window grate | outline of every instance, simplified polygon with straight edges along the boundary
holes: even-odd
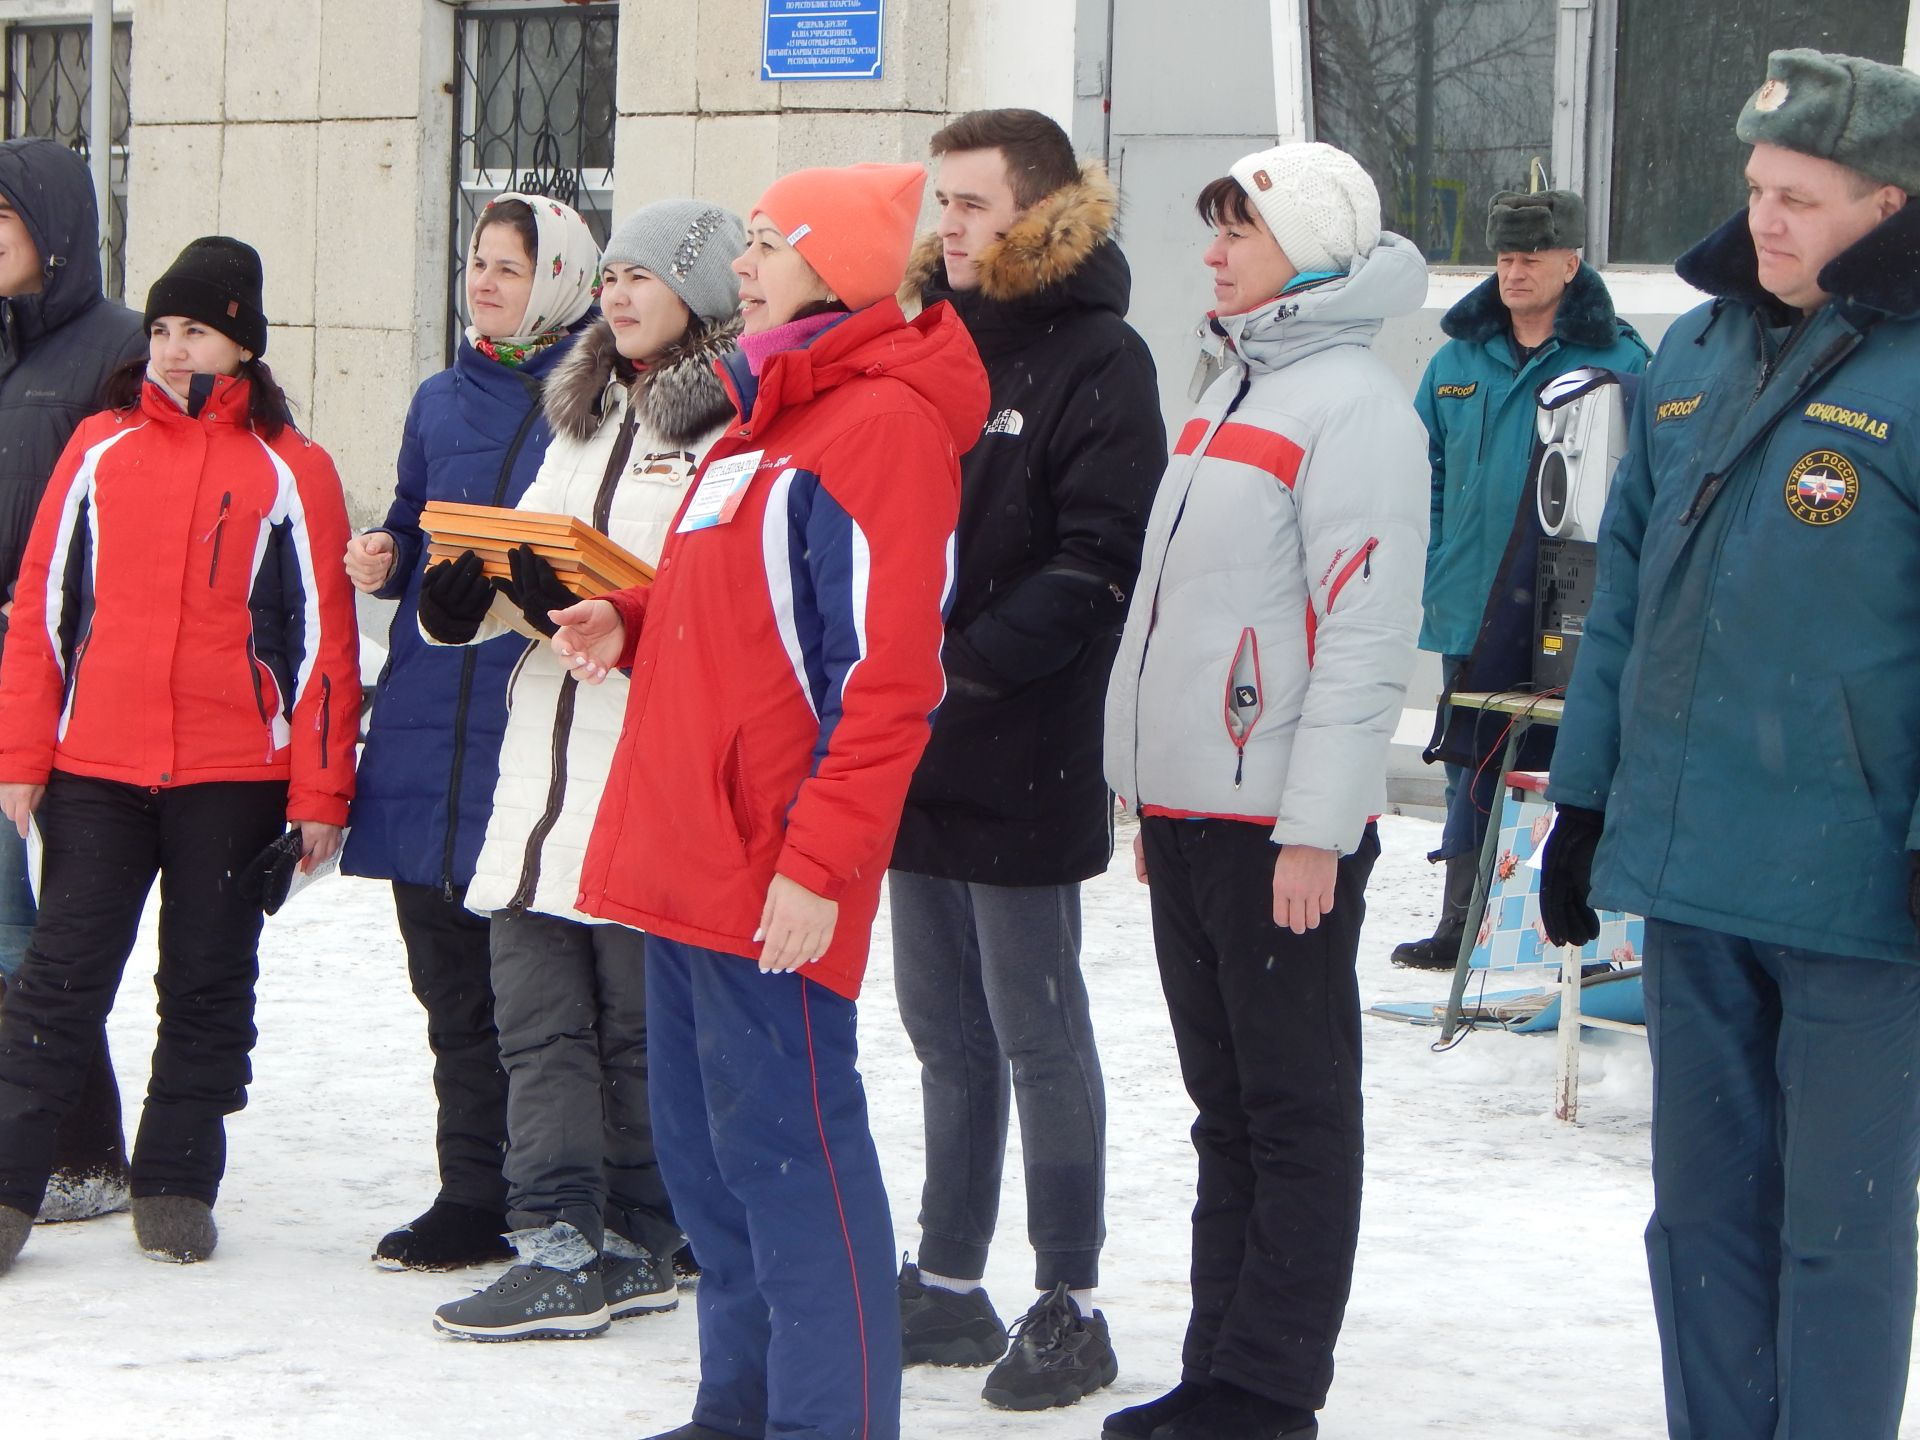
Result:
[[[44,137],[66,144],[84,157],[90,157],[91,29],[86,23],[20,23],[8,27],[6,51],[6,138]],[[113,25],[111,56],[112,88],[108,215],[104,217],[109,249],[103,266],[106,294],[117,299],[124,296],[127,180],[130,145],[130,94],[131,24],[123,22]]]
[[[464,330],[465,241],[481,210],[494,195],[510,190],[549,196],[577,208],[602,245],[610,234],[613,179],[618,4],[592,4],[504,11],[461,11],[456,20],[455,124],[449,250],[447,357],[451,364]]]

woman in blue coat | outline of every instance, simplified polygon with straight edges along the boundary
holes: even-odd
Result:
[[[466,290],[472,320],[453,366],[424,382],[413,399],[402,438],[395,498],[383,525],[353,540],[345,563],[358,590],[398,601],[363,758],[343,867],[349,873],[391,880],[414,993],[427,1012],[437,1103],[438,1196],[427,1212],[381,1239],[373,1259],[386,1268],[444,1269],[505,1259],[505,1092],[493,1015],[488,922],[463,905],[488,819],[505,721],[507,677],[525,643],[512,636],[458,651],[428,647],[418,625],[426,541],[418,520],[430,499],[511,507],[534,478],[552,436],[540,408],[541,386],[590,315],[599,263],[599,249],[578,213],[545,197],[507,193],[487,205],[469,241]]]

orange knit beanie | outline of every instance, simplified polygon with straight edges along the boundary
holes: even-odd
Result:
[[[921,164],[862,163],[846,167],[802,169],[775,180],[753,209],[769,218],[841,301],[854,310],[894,294],[903,280],[915,234],[927,171]]]

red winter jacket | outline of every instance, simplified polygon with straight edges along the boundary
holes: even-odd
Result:
[[[288,818],[343,825],[351,795],[360,695],[355,607],[341,561],[349,535],[340,483],[328,454],[290,428],[266,441],[248,425],[249,383],[232,378],[217,380],[196,419],[149,380],[138,408],[94,414],[76,429],[47,487],[25,553],[0,666],[0,782],[44,783],[52,769],[152,788],[219,781],[289,780]]]
[[[891,298],[860,311],[801,348],[768,359],[756,391],[741,356],[723,368],[742,416],[709,451],[699,481],[732,456],[760,457],[726,524],[683,531],[702,489],[697,481],[664,550],[654,586],[612,596],[625,619],[632,683],[621,738],[585,862],[578,909],[686,943],[751,958],[769,881],[778,873],[840,904],[834,937],[825,955],[800,973],[851,999],[859,992],[880,888],[906,792],[945,686],[940,656],[959,494],[958,458],[982,432],[989,390],[974,344],[948,305],[934,306],[909,325]]]

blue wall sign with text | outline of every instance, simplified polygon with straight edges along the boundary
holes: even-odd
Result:
[[[882,72],[883,0],[767,0],[761,78],[770,81],[880,78]]]

